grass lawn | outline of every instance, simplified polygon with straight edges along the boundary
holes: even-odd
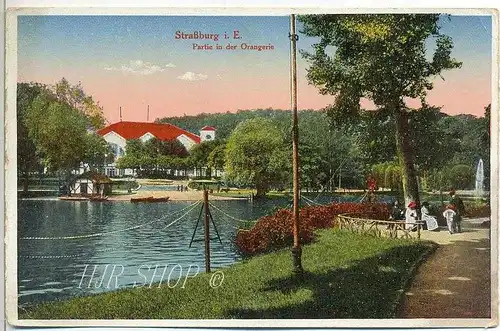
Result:
[[[270,318],[394,318],[402,292],[416,267],[434,247],[431,242],[379,238],[342,231],[329,229],[318,231],[316,242],[303,247],[303,265],[306,272],[301,280],[291,272],[291,254],[289,250],[283,250],[255,257],[221,270],[225,276],[223,284],[215,289],[209,286],[210,274],[201,274],[187,281],[183,289],[180,284],[176,288],[160,287],[128,289],[65,301],[43,304],[20,312],[20,319],[185,319]]]

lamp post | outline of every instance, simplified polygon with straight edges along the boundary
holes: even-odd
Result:
[[[294,14],[291,14],[290,19],[290,35],[291,43],[291,93],[292,115],[292,152],[293,174],[293,232],[294,242],[292,250],[294,272],[300,275],[303,271],[301,260],[302,251],[300,243],[300,239],[299,198],[299,164],[298,141],[298,125],[297,102],[297,93],[296,42],[298,38],[296,32],[296,19]]]

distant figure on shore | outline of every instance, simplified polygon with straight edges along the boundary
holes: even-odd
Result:
[[[446,219],[449,232],[451,234],[455,233],[456,223],[456,218],[457,214],[455,211],[455,206],[451,204],[446,205],[446,209],[443,213],[443,215]]]
[[[465,213],[465,207],[462,199],[457,195],[456,194],[455,190],[451,190],[449,194],[450,194],[450,204],[454,206],[456,214],[455,219],[456,217],[456,222],[457,232],[460,233],[461,231],[461,225],[462,217]]]

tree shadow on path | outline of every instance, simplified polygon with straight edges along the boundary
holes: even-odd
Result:
[[[277,318],[302,319],[313,318],[317,319],[348,318],[358,319],[375,318],[394,318],[396,309],[402,292],[412,272],[415,262],[419,260],[423,254],[430,250],[430,243],[416,243],[412,245],[393,248],[373,257],[357,261],[345,268],[337,268],[321,273],[305,272],[302,276],[294,275],[284,278],[272,280],[262,288],[255,291],[270,292],[277,291],[283,294],[293,296],[305,291],[309,293],[308,299],[304,299],[297,304],[277,303],[276,307],[259,309],[234,308],[226,313],[237,318],[268,319]]]

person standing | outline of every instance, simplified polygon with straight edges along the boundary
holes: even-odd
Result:
[[[456,214],[455,219],[456,217],[456,222],[457,232],[460,233],[461,231],[461,224],[462,218],[465,213],[465,207],[462,199],[457,195],[456,194],[455,190],[451,190],[449,194],[450,194],[450,204],[454,206]]]
[[[405,228],[408,229],[412,229],[416,227],[417,217],[417,213],[416,209],[417,205],[415,201],[411,201],[406,209],[405,218],[405,223],[406,221]]]
[[[456,213],[454,205],[450,204],[449,203],[446,207],[445,212],[444,210],[443,215],[445,218],[447,223],[448,229],[450,234],[453,234],[455,232],[456,220],[457,213]]]

